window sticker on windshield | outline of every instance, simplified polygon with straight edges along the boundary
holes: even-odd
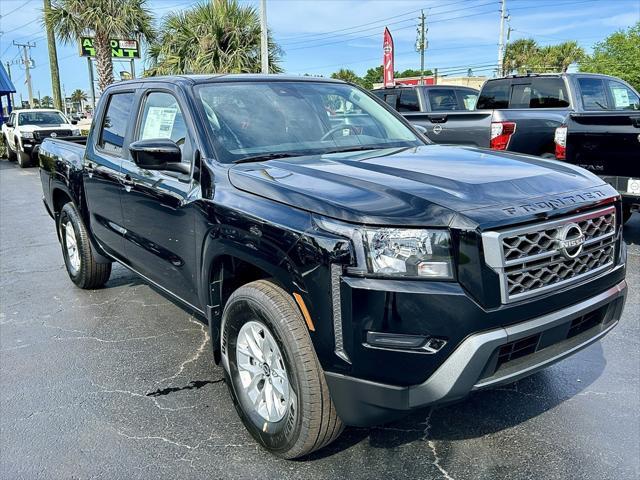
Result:
[[[170,138],[172,131],[177,111],[177,107],[152,107],[154,106],[148,108],[141,139],[160,138]]]
[[[613,87],[612,92],[614,97],[615,107],[628,107],[630,104],[627,88],[617,88]]]

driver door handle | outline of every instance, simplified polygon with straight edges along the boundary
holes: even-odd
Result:
[[[134,182],[132,178],[129,174],[127,174],[122,178],[122,183],[126,192],[130,192],[135,183]]]

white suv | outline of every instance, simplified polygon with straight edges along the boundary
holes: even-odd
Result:
[[[80,136],[80,130],[74,125],[78,122],[68,119],[60,110],[48,109],[25,109],[12,112],[7,122],[2,125],[2,134],[7,147],[8,156],[11,161],[17,158],[19,165],[23,168],[29,166],[34,159],[37,163],[37,155],[40,144],[44,138],[55,137]]]

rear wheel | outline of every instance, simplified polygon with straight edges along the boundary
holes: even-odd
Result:
[[[98,263],[93,256],[92,248],[88,233],[76,208],[73,203],[69,202],[64,205],[59,216],[58,225],[61,244],[66,268],[69,276],[76,285],[83,289],[94,289],[103,286],[109,279],[112,267],[111,263]]]
[[[7,151],[7,157],[9,161],[15,161],[16,159],[16,153],[12,148],[7,137],[4,138],[4,139]]]
[[[302,316],[292,297],[280,287],[269,281],[259,280],[241,287],[232,294],[224,310],[224,350],[228,361],[227,382],[237,411],[245,426],[256,440],[272,453],[284,458],[296,458],[310,453],[334,441],[343,430],[343,425],[337,414]]]

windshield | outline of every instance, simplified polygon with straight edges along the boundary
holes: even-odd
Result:
[[[412,147],[424,144],[401,122],[370,96],[349,85],[333,83],[293,82],[240,82],[236,83],[212,83],[199,86],[198,91],[218,149],[221,162],[229,162],[261,156],[318,154],[355,149],[401,147]]]
[[[59,112],[51,111],[42,111],[40,112],[27,112],[19,113],[18,118],[18,125],[24,126],[25,125],[48,126],[64,124],[68,123],[67,119]]]

